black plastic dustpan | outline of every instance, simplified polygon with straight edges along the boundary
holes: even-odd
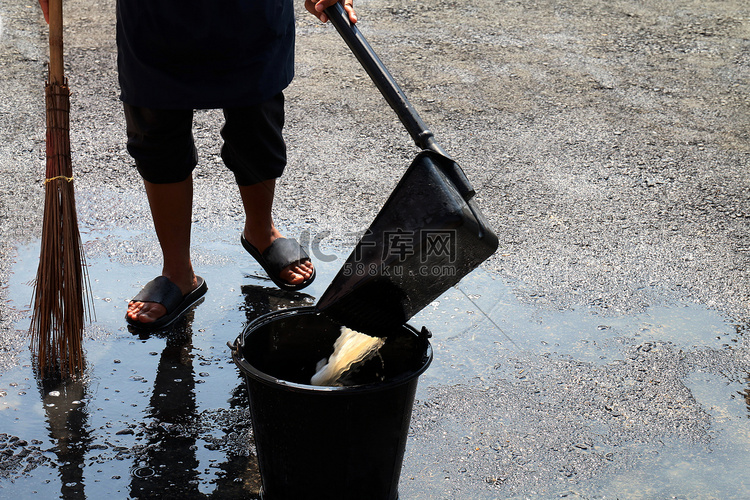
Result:
[[[344,9],[337,3],[325,10],[330,20],[355,55],[422,151],[413,161],[376,217],[336,276],[315,305],[318,310],[341,324],[370,335],[385,336],[396,331],[414,315],[459,281],[495,252],[499,243],[497,237],[472,199],[475,192],[463,171],[439,146],[400,88],[356,26],[351,24]]]

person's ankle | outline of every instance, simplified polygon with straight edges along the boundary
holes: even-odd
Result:
[[[283,237],[273,225],[269,227],[265,226],[257,227],[246,225],[243,234],[244,238],[262,253],[275,239]]]
[[[197,284],[197,278],[192,269],[187,272],[171,272],[167,270],[162,271],[162,275],[168,278],[173,283],[179,287],[183,294],[186,294],[196,288]]]

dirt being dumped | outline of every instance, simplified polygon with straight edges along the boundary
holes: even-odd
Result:
[[[321,386],[331,386],[342,385],[341,378],[355,365],[364,362],[376,354],[385,342],[385,338],[372,337],[342,326],[340,335],[334,343],[334,351],[328,359],[321,360],[316,367],[316,371],[311,380],[312,385]]]

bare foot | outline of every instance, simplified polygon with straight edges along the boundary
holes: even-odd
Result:
[[[153,302],[137,302],[131,301],[128,306],[127,317],[133,321],[144,323],[150,323],[164,316],[167,312],[166,308],[161,304]],[[183,295],[186,295],[198,287],[197,277],[191,272],[190,277],[181,280],[164,275],[179,287]]]

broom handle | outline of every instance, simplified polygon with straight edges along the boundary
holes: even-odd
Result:
[[[56,83],[60,85],[64,85],[63,48],[63,15],[62,0],[49,0],[49,39],[50,51],[49,80],[51,84]]]

